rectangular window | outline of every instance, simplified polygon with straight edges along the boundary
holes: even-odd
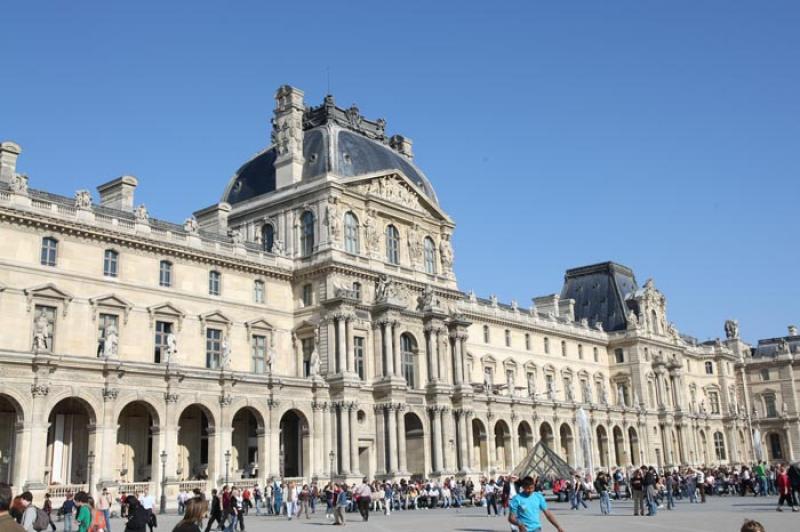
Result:
[[[593,347],[593,356],[594,362],[598,362],[599,360],[599,354],[598,349],[597,347]]]
[[[361,380],[365,380],[366,373],[365,372],[365,338],[357,336],[354,339],[354,356],[355,370]]]
[[[578,358],[581,360],[583,360],[583,347],[580,343],[578,346]]]
[[[303,377],[309,377],[311,373],[310,367],[311,359],[311,355],[314,349],[314,337],[304,338],[301,341],[302,345],[303,361]]]
[[[616,348],[614,352],[615,352],[615,359],[616,363],[624,363],[624,352],[622,348]]]
[[[161,261],[159,269],[159,286],[164,287],[172,287],[172,264],[168,261]]]
[[[221,274],[216,271],[211,271],[209,274],[209,295],[219,296],[221,292]]]
[[[510,347],[511,345],[511,334],[509,330],[505,330],[505,343],[507,347]]]
[[[530,350],[531,349],[530,334],[526,333],[525,336],[525,348],[526,350]]]
[[[771,418],[778,417],[778,413],[776,405],[776,399],[774,395],[766,395],[764,397],[765,405],[766,417]]]
[[[168,335],[172,332],[173,323],[162,321],[155,321],[154,361],[156,364],[166,360],[166,353],[168,344],[167,339]]]
[[[705,362],[705,373],[711,376],[714,372],[713,362],[709,361]]]
[[[711,414],[720,414],[720,407],[719,396],[717,392],[709,392],[709,400],[711,408]]]
[[[104,314],[100,313],[98,321],[98,330],[97,357],[105,356],[105,341],[108,334],[118,334],[118,315]]]
[[[302,302],[304,307],[311,306],[313,302],[313,288],[311,284],[305,284],[302,288]]]
[[[206,367],[210,369],[216,369],[220,367],[222,355],[222,330],[209,328],[206,331]]]
[[[41,259],[41,264],[47,266],[56,266],[58,241],[56,239],[49,237],[42,238]]]
[[[54,350],[55,323],[57,309],[53,307],[41,305],[36,305],[34,315],[33,336],[34,334],[33,343],[34,350],[39,350],[53,352]]]
[[[490,336],[489,327],[485,325],[483,327],[483,331],[484,343],[489,343],[490,339]]]
[[[766,368],[765,368],[761,370],[761,380],[764,381],[769,381],[770,379],[770,370]]]
[[[259,374],[266,372],[266,355],[267,337],[262,335],[252,335],[252,371]]]
[[[565,341],[562,341],[561,343],[561,347],[562,357],[567,357],[567,345]]]
[[[260,304],[265,303],[265,282],[257,279],[254,283],[254,297],[255,303]]]
[[[117,277],[118,273],[118,253],[113,250],[106,250],[104,253],[104,261],[103,270],[104,276],[111,277]]]

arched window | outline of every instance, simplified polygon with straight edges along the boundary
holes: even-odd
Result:
[[[346,212],[344,220],[344,225],[345,247],[346,252],[354,254],[359,254],[360,250],[359,235],[359,225],[358,220],[352,212]]]
[[[424,260],[425,272],[429,274],[436,274],[436,252],[435,245],[433,241],[429,236],[424,239]]]
[[[300,244],[301,250],[301,255],[305,257],[310,256],[313,252],[315,242],[314,217],[313,213],[309,211],[305,211],[301,217],[301,240]]]
[[[656,310],[651,310],[651,324],[652,332],[659,334],[659,329],[657,315],[655,311]]]
[[[47,266],[56,266],[58,241],[54,238],[50,237],[46,237],[42,239],[41,254],[41,264]]]
[[[274,235],[275,231],[273,225],[268,223],[263,226],[261,231],[262,249],[267,252],[272,252],[274,244]]]
[[[400,342],[402,362],[402,367],[403,375],[409,388],[415,388],[415,366],[414,362],[416,351],[416,342],[412,336],[406,333],[401,336]]]
[[[385,232],[386,242],[386,261],[395,265],[399,264],[399,233],[396,227],[392,225],[388,225]]]
[[[117,277],[118,273],[118,252],[114,250],[105,250],[104,254],[103,275],[109,277]]]
[[[724,438],[722,432],[715,432],[713,436],[715,452],[718,460],[726,460],[726,452]]]
[[[783,455],[781,441],[779,434],[775,433],[771,433],[768,438],[772,457],[775,460],[783,459]]]
[[[164,287],[171,287],[173,282],[172,269],[172,263],[166,260],[161,260],[159,268],[159,286]]]

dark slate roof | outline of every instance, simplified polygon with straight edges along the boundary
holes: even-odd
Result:
[[[787,336],[775,338],[763,339],[759,340],[757,346],[752,349],[752,355],[755,357],[775,357],[780,353],[781,346],[784,342],[788,345],[791,353],[800,354],[800,335],[794,336]]]
[[[561,294],[562,299],[575,299],[575,317],[576,321],[586,318],[592,328],[598,320],[602,322],[604,330],[611,331],[624,330],[627,326],[627,319],[628,307],[625,302],[627,296],[638,289],[633,271],[628,267],[612,262],[606,262],[567,270]]]
[[[303,122],[304,131],[303,154],[305,159],[302,180],[312,180],[330,172],[343,177],[350,177],[387,171],[399,170],[421,188],[430,201],[438,203],[434,189],[425,175],[411,160],[391,147],[384,133],[385,124],[384,120],[370,121],[362,117],[355,106],[345,110],[335,106],[331,97],[326,97],[324,105],[306,109]],[[276,156],[274,146],[269,146],[242,166],[230,181],[221,200],[233,205],[273,191],[276,187],[274,163]]]

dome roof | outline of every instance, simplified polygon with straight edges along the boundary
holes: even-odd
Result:
[[[327,97],[324,105],[306,110],[303,121],[303,155],[305,160],[302,175],[302,180],[314,180],[330,172],[343,178],[382,172],[399,171],[419,186],[431,201],[438,204],[435,192],[429,180],[410,158],[389,145],[383,133],[385,123],[381,120],[371,122],[360,116],[355,106],[345,110],[335,107],[331,97]],[[227,186],[222,201],[233,205],[276,190],[276,175],[274,164],[276,157],[275,145],[271,145],[240,167]]]

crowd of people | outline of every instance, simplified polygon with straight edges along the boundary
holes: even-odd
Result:
[[[334,525],[345,525],[348,513],[357,513],[363,521],[368,521],[371,511],[390,516],[392,512],[452,508],[457,511],[467,506],[485,508],[487,516],[507,516],[513,530],[524,532],[539,523],[540,511],[561,532],[553,515],[547,510],[546,493],[552,491],[552,500],[569,503],[571,510],[589,508],[590,501],[598,498],[601,515],[611,515],[615,501],[630,499],[633,503],[633,516],[655,516],[660,509],[672,510],[680,500],[703,505],[708,497],[733,496],[778,497],[777,511],[800,511],[800,464],[778,464],[770,466],[763,462],[752,466],[662,470],[646,466],[625,470],[619,468],[597,472],[596,476],[578,474],[565,478],[518,478],[512,475],[474,481],[450,477],[440,480],[363,481],[355,484],[329,482],[324,485],[274,481],[249,487],[225,486],[207,495],[200,490],[178,492],[177,512],[184,517],[172,532],[245,532],[245,516],[252,514],[297,519],[308,518],[324,505],[326,518]],[[63,521],[63,532],[112,532],[113,504],[119,504],[119,516],[125,519],[124,532],[153,532],[158,525],[154,497],[146,490],[137,494],[120,493],[114,500],[106,488],[93,496],[83,491],[68,494],[59,508],[54,509],[49,493],[45,496],[41,509],[33,504],[33,496],[28,490],[12,498],[10,486],[0,483],[0,532],[57,532],[54,519]]]

